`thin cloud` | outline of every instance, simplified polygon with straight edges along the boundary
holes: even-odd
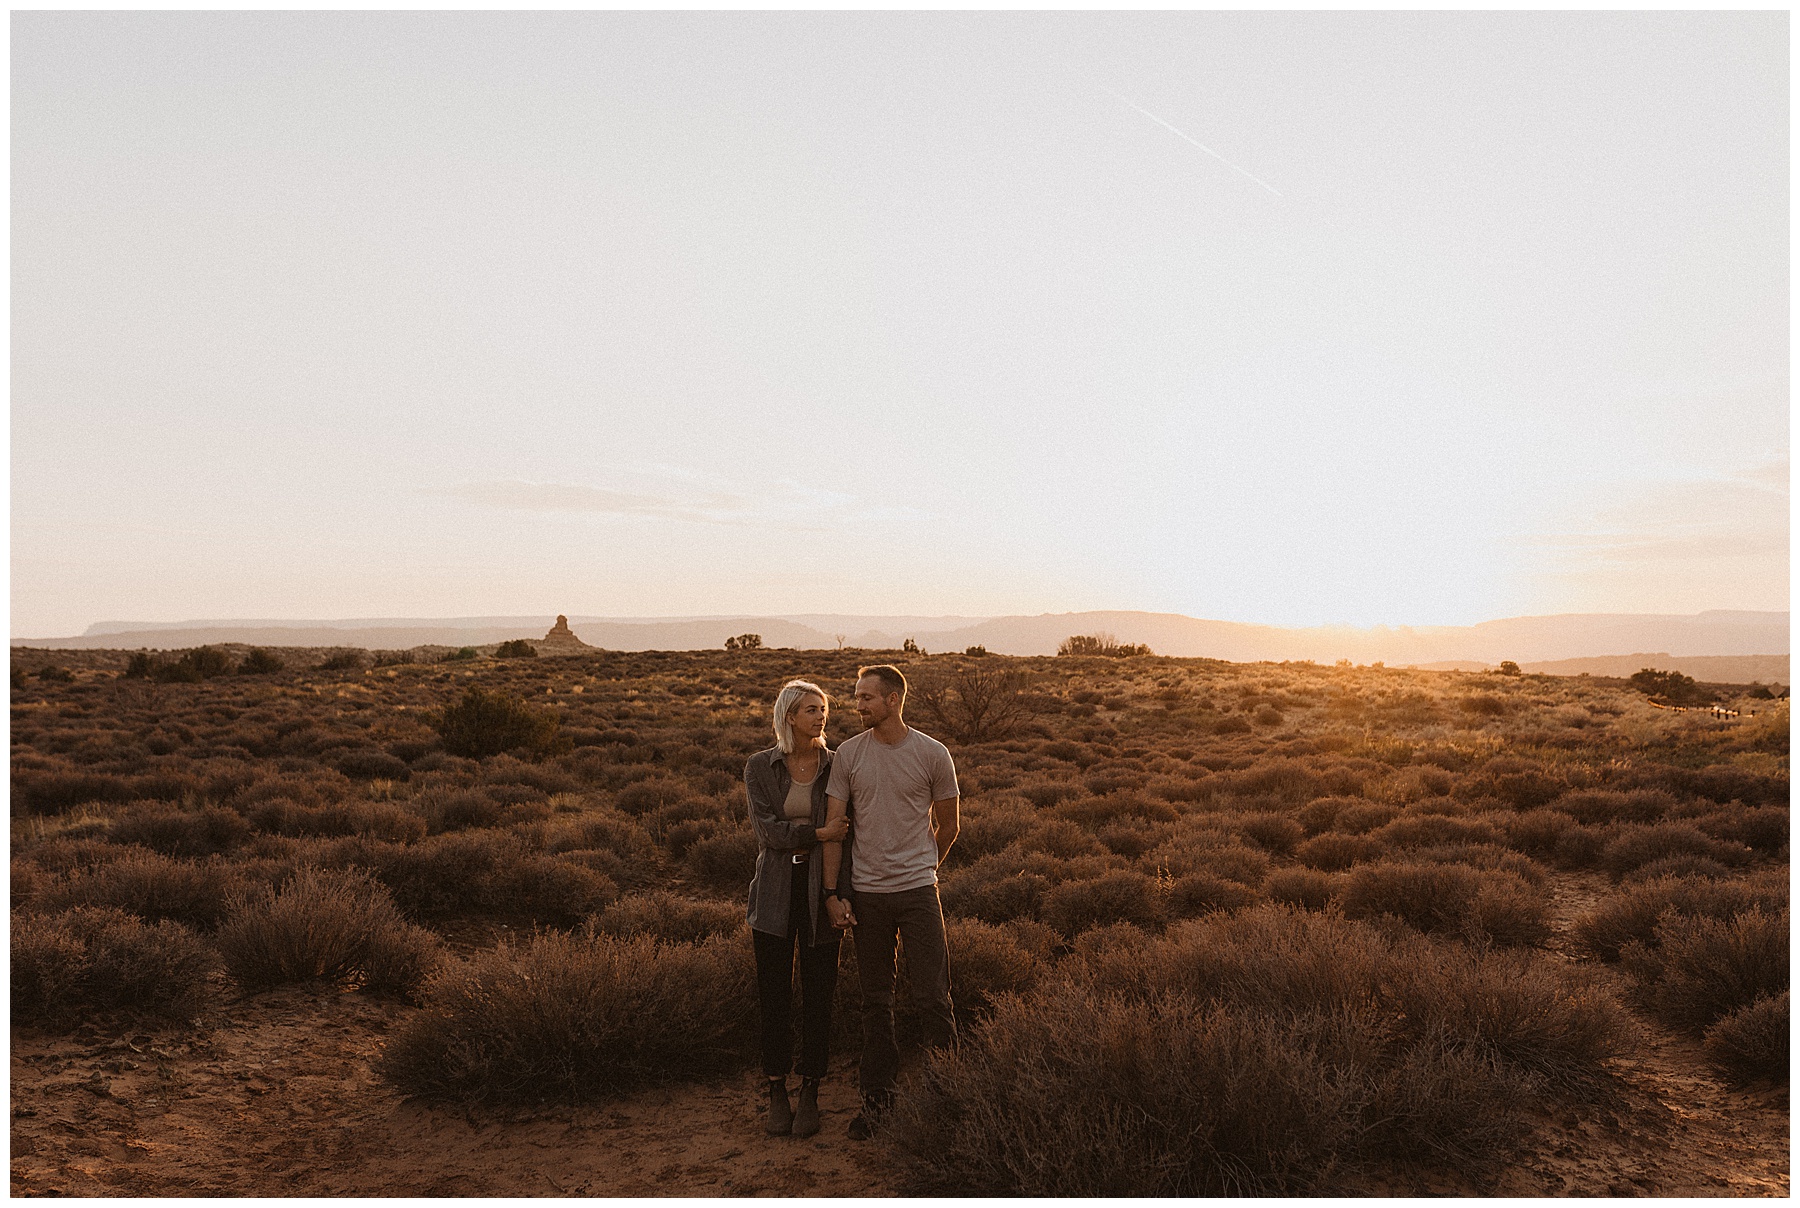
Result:
[[[632,493],[585,485],[507,480],[459,484],[445,489],[442,493],[488,507],[535,512],[566,512],[657,517],[703,523],[731,524],[743,522],[739,514],[748,508],[749,500],[720,493],[685,499]]]
[[[1217,160],[1278,198],[1284,197],[1279,191],[1257,177],[1154,113],[1134,103],[1122,95],[1103,85],[1094,84],[1102,91]]]
[[[1562,531],[1533,534],[1525,543],[1558,553],[1566,560],[1613,563],[1700,563],[1725,559],[1762,558],[1785,561],[1789,547],[1787,469],[1785,462],[1751,468],[1730,477],[1642,484],[1629,495],[1573,519]]]

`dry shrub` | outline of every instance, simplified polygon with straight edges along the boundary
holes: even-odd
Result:
[[[1778,995],[1765,995],[1724,1015],[1704,1032],[1704,1045],[1707,1057],[1740,1083],[1766,1078],[1784,1084],[1788,1081],[1790,1036],[1789,992],[1785,990]]]
[[[1668,858],[1688,856],[1700,857],[1730,866],[1742,866],[1752,857],[1749,849],[1736,842],[1713,839],[1692,825],[1684,822],[1663,822],[1650,825],[1629,824],[1621,826],[1602,849],[1600,864],[1617,882],[1627,873],[1643,865]]]
[[[690,875],[700,884],[718,890],[730,892],[745,892],[752,880],[760,845],[754,832],[747,826],[741,826],[701,839],[691,845],[686,852],[685,863]]]
[[[1298,809],[1294,815],[1309,835],[1316,835],[1333,829],[1337,819],[1345,810],[1370,804],[1361,798],[1337,796],[1327,796],[1314,799]]]
[[[1769,912],[1785,908],[1788,899],[1785,875],[1779,878],[1755,878],[1729,882],[1687,878],[1666,878],[1633,886],[1611,897],[1573,926],[1574,939],[1587,951],[1609,962],[1619,960],[1622,946],[1630,942],[1654,944],[1657,925],[1667,911],[1684,918],[1729,918],[1757,907]]]
[[[965,802],[955,849],[962,858],[971,859],[996,853],[1031,833],[1039,822],[1035,810],[1024,801],[1009,796],[974,802]]]
[[[1725,879],[1735,876],[1737,871],[1706,857],[1689,854],[1684,854],[1655,860],[1632,869],[1620,879],[1623,884],[1638,883],[1670,877],[1684,877],[1704,879]]]
[[[1195,873],[1175,879],[1168,887],[1166,895],[1167,913],[1174,918],[1191,918],[1220,911],[1238,910],[1264,900],[1264,895],[1255,888],[1206,873]]]
[[[1333,874],[1303,867],[1289,867],[1272,870],[1264,884],[1264,891],[1271,901],[1300,907],[1313,911],[1323,911],[1338,891],[1339,877]]]
[[[1501,832],[1488,821],[1453,817],[1437,814],[1409,814],[1397,818],[1374,831],[1370,837],[1393,848],[1439,846],[1454,844],[1496,844],[1504,841]]]
[[[277,797],[249,810],[249,819],[258,830],[286,836],[314,835],[332,837],[357,834],[393,843],[409,843],[425,837],[428,823],[417,813],[393,802],[344,800],[316,806],[303,805]]]
[[[1713,838],[1742,844],[1759,852],[1770,854],[1777,853],[1789,844],[1789,812],[1786,807],[1772,806],[1755,808],[1734,803],[1700,815],[1692,819],[1694,826]]]
[[[691,943],[715,936],[735,934],[745,926],[746,912],[742,903],[728,903],[687,898],[663,890],[620,898],[591,920],[594,933],[621,938],[645,936],[664,942]]]
[[[1074,861],[1089,857],[1100,857],[1107,854],[1105,847],[1097,838],[1075,823],[1064,819],[1046,819],[1021,842],[1022,849],[1044,853],[1059,860]]]
[[[1535,857],[1547,858],[1556,853],[1560,839],[1578,824],[1572,816],[1558,809],[1540,808],[1502,816],[1500,821],[1505,833],[1505,841],[1516,850]]]
[[[1096,837],[1107,850],[1126,859],[1134,859],[1170,839],[1171,828],[1167,825],[1151,823],[1141,819],[1129,819],[1108,824],[1100,829]]]
[[[231,917],[220,929],[216,940],[229,972],[242,988],[252,992],[287,983],[320,980],[357,979],[368,989],[406,994],[417,991],[437,959],[438,941],[428,932],[405,921],[386,890],[362,871],[301,868],[277,888],[258,887],[235,897]]]
[[[418,918],[481,914],[523,917],[558,926],[572,926],[617,898],[617,886],[605,875],[575,863],[532,850],[514,834],[488,830],[447,834],[391,851],[377,872],[403,910]]]
[[[1525,856],[1500,846],[1489,844],[1448,844],[1410,849],[1405,854],[1407,861],[1418,863],[1454,863],[1485,871],[1498,870],[1509,874],[1535,887],[1544,885],[1548,875],[1542,866]]]
[[[684,780],[664,776],[641,780],[620,790],[616,798],[618,807],[628,814],[643,815],[670,805],[691,800],[695,795],[693,787]]]
[[[1670,1024],[1698,1032],[1713,1022],[1763,996],[1774,996],[1789,989],[1788,910],[1765,912],[1759,906],[1729,918],[1665,916],[1656,927],[1653,945],[1633,941],[1621,947],[1621,962],[1639,983],[1639,993],[1648,1007]]]
[[[119,1010],[138,1015],[191,1019],[212,999],[212,975],[220,964],[214,951],[180,923],[164,920],[149,924],[112,907],[79,907],[62,913],[14,915],[11,927],[11,1004],[13,1021],[49,1027],[68,1027],[97,1012]]]
[[[1357,864],[1379,859],[1388,852],[1385,842],[1370,836],[1342,834],[1329,832],[1314,837],[1298,845],[1294,853],[1297,860],[1307,867],[1324,871],[1341,871]]]
[[[636,889],[646,888],[663,870],[662,854],[648,832],[630,817],[612,810],[588,813],[552,825],[544,834],[544,849],[553,854],[568,853],[571,858],[608,876],[620,886]]]
[[[128,849],[121,858],[79,873],[46,892],[42,905],[51,910],[80,906],[113,907],[152,922],[167,919],[203,931],[215,928],[226,915],[229,896],[240,886],[241,877],[236,868],[213,860],[205,863],[176,859],[140,849]]]
[[[1135,817],[1153,822],[1172,822],[1179,812],[1168,802],[1149,797],[1130,789],[1121,789],[1104,795],[1066,801],[1054,808],[1055,815],[1089,830],[1096,830],[1108,824]]]
[[[1556,800],[1555,805],[1558,810],[1569,814],[1584,825],[1608,824],[1618,822],[1652,823],[1661,819],[1678,805],[1677,799],[1668,793],[1657,790],[1639,790],[1626,792],[1598,790],[1583,790],[1565,794]]]
[[[1283,856],[1291,854],[1306,833],[1302,826],[1290,816],[1266,812],[1243,815],[1233,823],[1233,829],[1241,836],[1257,846],[1273,854]]]
[[[1174,997],[1139,1003],[1101,997],[1077,986],[1059,985],[1025,998],[1002,1001],[987,1025],[955,1051],[932,1056],[926,1075],[906,1085],[885,1130],[907,1163],[911,1192],[965,1196],[1148,1196],[1256,1194],[1310,1190],[1352,1141],[1356,1090],[1330,1069],[1342,1040],[1316,1021],[1259,1020]]]
[[[399,1027],[379,1062],[380,1073],[407,1094],[474,1101],[601,1100],[638,1085],[736,1068],[747,1059],[756,1017],[751,946],[736,938],[717,938],[701,944],[663,944],[643,935],[632,939],[550,932],[535,936],[524,949],[505,944],[444,967],[427,988],[424,1009]]]
[[[1385,988],[1405,1018],[1407,1027],[1420,1035],[1439,1029],[1490,1047],[1512,1064],[1567,1084],[1592,1085],[1605,1059],[1618,1055],[1630,1033],[1629,1017],[1616,1000],[1575,970],[1555,968],[1536,956],[1519,952],[1473,951],[1461,945],[1420,941],[1395,948],[1396,965]]]
[[[122,777],[98,773],[46,771],[15,771],[12,780],[12,800],[16,811],[31,814],[50,814],[61,813],[90,802],[122,802],[132,798],[131,785]]]
[[[1361,801],[1351,801],[1336,812],[1335,818],[1328,829],[1345,834],[1365,834],[1383,827],[1400,815],[1400,809],[1392,804]]]
[[[251,825],[237,813],[212,806],[187,811],[161,803],[137,807],[115,817],[109,837],[116,843],[140,845],[166,855],[182,857],[201,857],[226,852],[243,845],[251,835]]]
[[[1357,866],[1346,875],[1340,901],[1346,916],[1365,920],[1391,914],[1419,931],[1476,939],[1487,938],[1504,945],[1528,945],[1542,942],[1549,935],[1546,900],[1513,875],[1501,872],[1482,872],[1460,865],[1394,861]]]
[[[33,864],[50,874],[67,874],[93,868],[141,852],[146,849],[113,843],[106,840],[88,837],[58,836],[28,847],[27,856]]]
[[[417,795],[412,805],[422,814],[429,834],[435,835],[476,828],[492,827],[499,824],[505,807],[483,791],[434,789]]]
[[[950,959],[954,1006],[959,1026],[965,1029],[991,1012],[1000,995],[1021,993],[1035,986],[1042,975],[1046,958],[1022,941],[1019,933],[1009,927],[995,926],[971,919],[947,919],[945,926]]]
[[[1236,881],[1251,887],[1259,887],[1269,874],[1270,860],[1263,851],[1236,843],[1235,837],[1227,834],[1189,831],[1150,851],[1142,859],[1142,863],[1173,877],[1202,873]]]
[[[1159,941],[1122,927],[1084,934],[1055,976],[1023,996],[1002,1000],[987,1026],[973,1030],[958,1050],[932,1054],[923,1075],[905,1083],[887,1132],[909,1166],[910,1190],[971,1195],[1137,1195],[1301,1193],[1320,1189],[1329,1175],[1383,1158],[1426,1158],[1462,1165],[1504,1158],[1524,1109],[1540,1107],[1546,1076],[1585,1095],[1616,1045],[1624,1019],[1616,1004],[1545,960],[1520,954],[1474,953],[1417,939],[1397,947],[1372,928],[1332,915],[1263,907],[1178,925]]]
[[[1091,880],[1067,881],[1049,890],[1043,899],[1042,920],[1068,938],[1095,927],[1126,921],[1143,928],[1161,925],[1163,911],[1156,882],[1143,874],[1129,870],[1113,870]]]

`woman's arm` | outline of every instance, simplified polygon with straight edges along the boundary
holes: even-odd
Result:
[[[782,803],[776,799],[778,781],[771,762],[753,755],[745,767],[745,780],[751,825],[760,845],[766,848],[785,850],[811,846],[817,842],[817,831],[811,822],[784,819],[781,810]]]
[[[822,846],[822,883],[827,891],[835,890],[841,894],[847,895],[849,891],[843,857],[844,846],[841,840],[848,830],[847,804],[844,799],[833,796],[828,798],[827,826],[820,833],[839,835],[839,841],[827,841]],[[827,897],[826,904],[828,915],[834,925],[840,928],[855,924],[853,911],[846,897]]]

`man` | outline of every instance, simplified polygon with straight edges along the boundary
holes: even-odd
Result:
[[[825,846],[822,866],[827,908],[836,927],[853,927],[863,1002],[863,1045],[859,1075],[864,1108],[850,1126],[851,1139],[866,1140],[891,1100],[899,1063],[893,1016],[897,939],[905,956],[915,1003],[923,1018],[926,1043],[937,1048],[956,1044],[947,947],[936,872],[958,834],[959,795],[953,761],[945,745],[907,726],[902,717],[907,686],[903,673],[889,664],[859,669],[854,702],[867,729],[840,744],[828,780],[828,825],[849,813],[853,856],[849,886],[836,884],[842,853],[837,844]]]

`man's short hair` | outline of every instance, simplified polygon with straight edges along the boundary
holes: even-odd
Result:
[[[903,706],[907,691],[907,682],[902,672],[895,666],[888,664],[859,667],[856,678],[872,677],[877,678],[884,686],[883,696],[896,692],[900,695]]]

